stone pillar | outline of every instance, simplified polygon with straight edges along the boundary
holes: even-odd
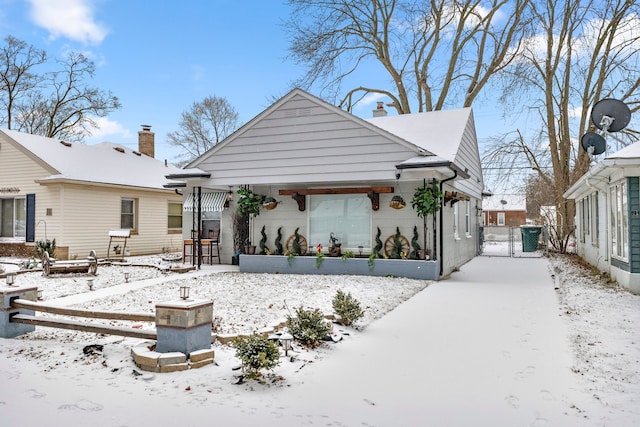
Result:
[[[5,338],[11,338],[35,331],[35,326],[17,323],[13,323],[9,320],[13,314],[22,314],[35,315],[34,311],[26,309],[15,309],[10,306],[13,299],[23,299],[33,301],[37,301],[37,287],[11,286],[4,286],[0,285],[0,337]]]
[[[171,302],[156,304],[156,320],[157,342],[155,351],[160,353],[171,352],[180,352],[189,356],[190,352],[211,348],[211,327],[213,319],[213,300],[195,300],[187,299]]]

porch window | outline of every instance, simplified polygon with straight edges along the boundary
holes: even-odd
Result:
[[[359,246],[372,249],[371,201],[366,194],[329,194],[325,195],[308,195],[310,204],[309,215],[309,233],[308,244],[314,248],[319,243],[328,248],[330,242],[330,236],[332,232],[340,244],[343,251],[348,250],[357,251]]]
[[[120,228],[124,229],[137,230],[137,199],[127,198],[123,198],[121,201],[121,223]]]
[[[615,185],[610,188],[611,207],[611,246],[612,256],[625,259],[628,258],[628,239],[627,235],[628,229],[627,200],[627,191],[625,181]]]
[[[176,202],[168,202],[168,231],[177,231],[182,232],[182,203]]]
[[[0,237],[19,237],[24,238],[26,235],[26,204],[24,196],[17,198],[4,198],[0,199]]]

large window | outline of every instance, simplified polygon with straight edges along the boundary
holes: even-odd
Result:
[[[627,198],[627,191],[625,181],[615,185],[610,188],[611,208],[611,246],[612,256],[625,259],[628,258],[628,239],[627,235],[628,229]]]
[[[26,237],[26,207],[25,198],[0,198],[0,237]]]
[[[121,228],[124,229],[137,230],[137,217],[136,213],[137,209],[137,200],[130,198],[122,198],[121,201]]]
[[[309,196],[310,207],[309,212],[309,233],[308,244],[314,248],[318,243],[326,247],[330,245],[330,236],[332,232],[341,244],[342,250],[357,250],[358,246],[371,249],[371,202],[366,194],[337,194],[335,195],[313,195]]]
[[[500,226],[504,226],[505,224],[505,212],[498,212],[497,215],[497,225]]]
[[[177,231],[182,232],[182,203],[178,202],[168,202],[168,229],[171,231]]]

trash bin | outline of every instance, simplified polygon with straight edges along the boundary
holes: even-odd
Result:
[[[522,241],[522,252],[535,252],[538,247],[539,235],[540,237],[542,227],[526,226],[528,227],[521,227]]]

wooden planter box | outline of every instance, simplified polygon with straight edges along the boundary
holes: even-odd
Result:
[[[343,259],[339,257],[325,257],[318,269],[316,265],[316,256],[296,256],[290,262],[287,256],[271,255],[249,255],[241,254],[239,260],[240,272],[257,273],[304,274],[347,275],[390,276],[424,280],[439,280],[439,261],[388,259],[374,259],[373,268],[369,268],[369,258],[355,258]]]

